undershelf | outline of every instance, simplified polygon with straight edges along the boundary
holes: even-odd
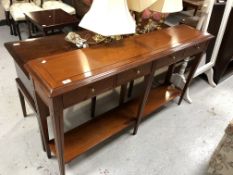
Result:
[[[106,140],[112,136],[129,127],[133,125],[135,122],[136,115],[139,103],[140,102],[136,99],[126,103],[95,118],[91,120],[64,134],[64,157],[65,163],[67,163],[76,158],[76,157],[89,150],[100,143]],[[144,110],[143,118],[145,118],[155,111],[159,108],[175,98],[180,95],[180,91],[170,86],[161,86],[151,90],[147,103]],[[56,150],[54,140],[50,140],[49,145],[51,150],[56,156]]]

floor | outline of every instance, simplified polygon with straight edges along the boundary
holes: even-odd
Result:
[[[215,88],[210,87],[203,79],[197,78],[193,81],[190,91],[193,101],[192,105],[185,102],[180,106],[177,105],[177,99],[142,123],[136,136],[131,135],[132,131],[125,132],[105,143],[100,145],[71,162],[66,168],[67,175],[206,175],[209,159],[221,138],[228,123],[233,117],[233,76],[220,84]],[[37,122],[35,116],[31,111],[27,118],[23,117],[21,110],[14,80],[16,76],[13,62],[11,57],[5,49],[3,44],[8,41],[17,40],[17,37],[9,36],[9,29],[5,26],[0,28],[0,135],[0,175],[58,175],[58,167],[56,159],[48,160],[45,153],[42,150]],[[67,130],[89,119],[89,101],[65,111],[65,124]],[[97,113],[101,113],[101,111],[116,105],[117,91],[107,93],[98,99]],[[83,116],[74,117],[81,113]]]

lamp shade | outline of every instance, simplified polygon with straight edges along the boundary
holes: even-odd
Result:
[[[141,12],[152,5],[152,4],[156,2],[158,0],[128,0],[128,5],[129,9],[137,12]]]
[[[183,4],[182,0],[157,0],[153,5],[149,7],[150,10],[159,12],[164,13],[171,13],[181,11],[183,8]]]
[[[125,0],[94,0],[90,9],[84,16],[79,24],[79,26],[88,30],[92,31],[96,33],[104,36],[121,35],[135,33],[136,28],[136,24],[135,21],[131,15],[128,8],[127,1]]]

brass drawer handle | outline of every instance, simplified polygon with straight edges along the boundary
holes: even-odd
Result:
[[[95,93],[95,88],[92,88],[91,91],[93,93]]]
[[[201,46],[196,46],[199,51],[200,47]]]
[[[176,56],[171,57],[173,58],[174,61],[176,58]]]
[[[139,70],[137,70],[137,74],[140,74],[142,72]]]

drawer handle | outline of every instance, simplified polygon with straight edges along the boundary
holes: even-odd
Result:
[[[139,70],[137,70],[137,74],[140,74],[142,72]]]
[[[200,47],[201,46],[196,46],[199,51]]]
[[[93,93],[95,93],[95,88],[92,88],[91,91]]]
[[[174,61],[176,58],[176,56],[171,57],[173,58]]]

